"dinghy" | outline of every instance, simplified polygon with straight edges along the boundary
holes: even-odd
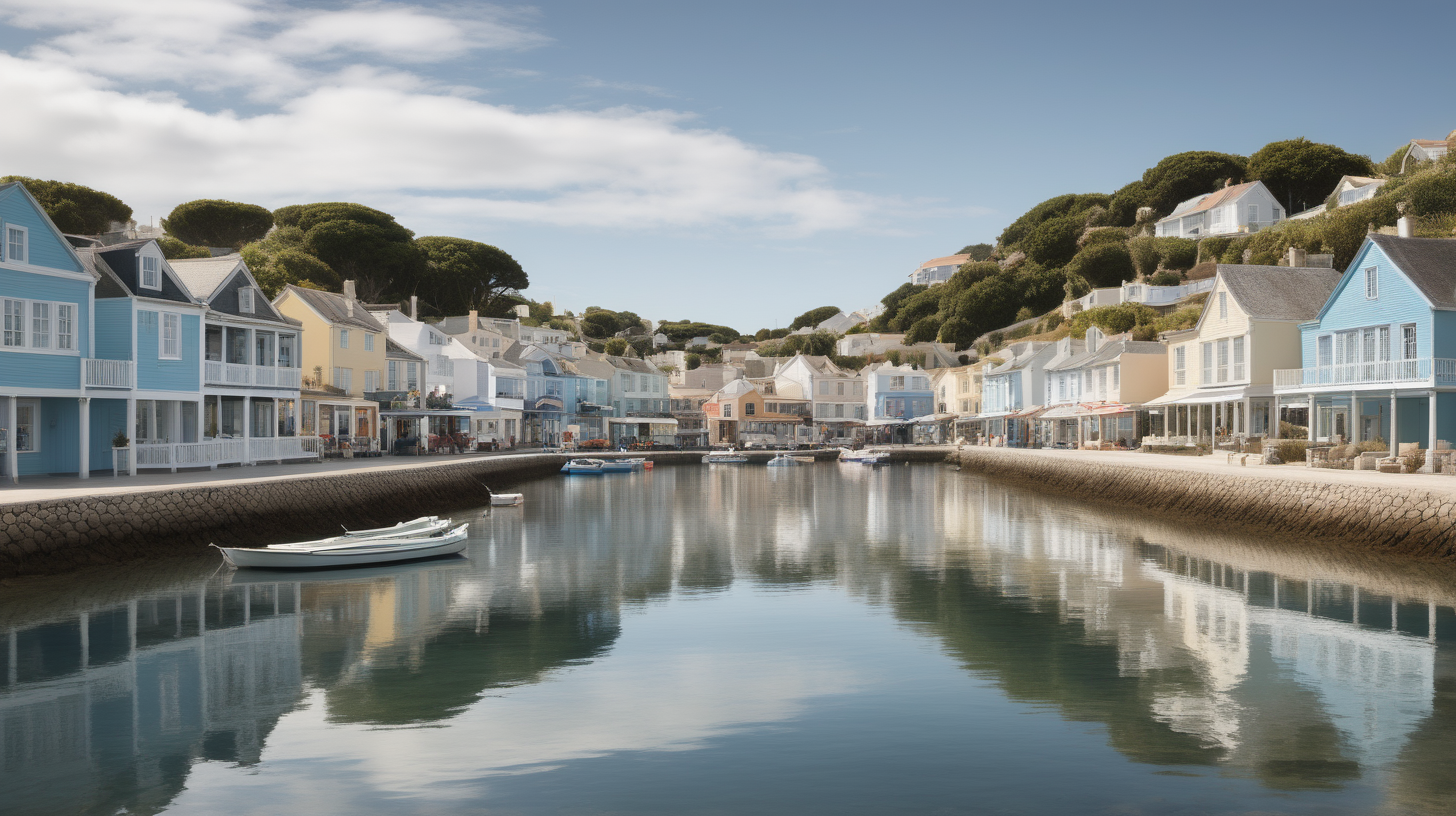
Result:
[[[405,522],[401,522],[389,527],[355,530],[345,530],[345,537],[396,537],[436,529],[441,529],[449,524],[449,520],[440,521],[437,516],[427,516]]]
[[[713,452],[706,455],[702,460],[704,464],[742,464],[748,462],[748,455],[730,449],[722,452]]]
[[[309,542],[303,542],[259,548],[232,548],[218,547],[227,563],[234,567],[297,569],[367,565],[408,561],[459,553],[465,549],[469,524],[464,524],[447,531],[401,537],[364,538],[353,536],[340,536]]]
[[[517,506],[523,504],[524,500],[523,494],[519,493],[493,493],[491,496],[491,506]]]
[[[600,459],[580,458],[568,461],[561,469],[560,473],[571,475],[601,475],[604,471],[605,461]]]

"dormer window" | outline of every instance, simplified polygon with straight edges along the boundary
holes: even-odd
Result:
[[[250,287],[245,286],[238,289],[239,312],[243,314],[252,314],[254,311],[254,290]]]
[[[3,259],[13,263],[27,263],[28,255],[28,230],[24,227],[7,225]]]
[[[153,256],[143,255],[141,259],[141,288],[161,289],[160,276],[160,266],[159,259]]]

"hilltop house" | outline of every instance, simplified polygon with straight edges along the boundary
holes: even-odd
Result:
[[[1408,168],[1413,167],[1413,163],[1434,161],[1447,155],[1453,143],[1456,143],[1456,131],[1452,131],[1444,140],[1411,139],[1401,163],[1400,173],[1404,174]]]
[[[1284,209],[1261,181],[1227,186],[1218,191],[1199,195],[1179,203],[1171,214],[1156,223],[1156,236],[1163,237],[1199,238],[1212,235],[1223,235],[1254,232],[1283,220],[1285,216]]]
[[[932,259],[922,264],[909,275],[910,283],[918,285],[929,285],[946,281],[964,264],[970,260],[970,256],[966,253]]]
[[[1310,320],[1299,325],[1303,366],[1277,370],[1274,389],[1281,402],[1310,405],[1309,440],[1387,440],[1394,456],[1400,443],[1415,443],[1428,451],[1456,438],[1456,352],[1456,241],[1372,234],[1366,240],[1328,298],[1320,304]],[[1431,469],[1433,457],[1426,457],[1426,470]],[[1409,224],[1402,219],[1401,230],[1408,233]]]
[[[1168,347],[1168,393],[1147,403],[1166,417],[1161,434],[1144,441],[1150,444],[1183,445],[1225,437],[1277,435],[1278,407],[1273,398],[1274,369],[1293,366],[1299,359],[1299,324],[1315,316],[1340,278],[1339,272],[1325,268],[1220,264],[1215,285],[1195,328],[1164,336]],[[1304,407],[1287,401],[1286,408]]]

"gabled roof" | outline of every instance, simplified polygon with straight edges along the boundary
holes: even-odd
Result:
[[[1342,276],[1341,272],[1325,268],[1264,266],[1260,265],[1232,265],[1218,264],[1217,274],[1240,307],[1250,318],[1273,320],[1309,320],[1316,317],[1337,286]],[[1210,311],[1207,305],[1199,324]]]
[[[1231,185],[1214,192],[1188,199],[1178,204],[1172,213],[1159,221],[1159,223],[1170,219],[1208,210],[1220,205],[1234,201],[1258,186],[1263,186],[1261,181],[1256,181],[1235,185]]]
[[[130,297],[130,292],[124,284],[101,256],[93,247],[79,247],[74,250],[86,269],[90,270],[97,278],[95,297],[99,299]]]
[[[1372,233],[1367,239],[1380,248],[1387,258],[1403,272],[1436,309],[1456,309],[1456,240],[1433,238],[1406,238]]]
[[[242,262],[240,255],[233,254],[219,257],[168,260],[180,280],[190,289],[193,296],[207,301],[238,267]]]
[[[386,333],[385,337],[386,343],[385,349],[386,357],[409,359],[415,361],[424,362],[425,358],[391,339]]]
[[[736,379],[727,383],[713,395],[712,400],[720,401],[734,399],[756,390],[752,384],[745,379]]]
[[[288,284],[285,288],[285,292],[293,294],[331,323],[346,326],[353,326],[373,331],[384,332],[385,328],[369,313],[362,303],[356,303],[352,317],[348,313],[346,301],[343,295],[325,291],[306,288]]]
[[[169,260],[163,254],[159,269],[160,290],[144,289],[140,286],[139,250],[149,244],[155,244],[155,238],[131,240],[93,248],[94,252],[102,256],[120,281],[124,284],[132,295],[142,298],[192,304],[202,303],[179,278]],[[162,254],[158,246],[158,254]]]

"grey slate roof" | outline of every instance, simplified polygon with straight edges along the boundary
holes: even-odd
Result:
[[[98,277],[95,293],[96,298],[114,298],[130,296],[130,291],[120,280],[115,273],[96,250],[91,247],[75,247],[75,251],[85,265],[91,269]]]
[[[1442,309],[1456,309],[1456,240],[1433,238],[1411,238],[1374,234],[1369,237],[1432,303],[1434,307]]]
[[[386,335],[385,337],[386,343],[386,358],[404,359],[421,362],[426,361],[424,357],[395,342]]]
[[[190,290],[193,296],[204,301],[208,300],[238,266],[241,261],[240,256],[234,254],[224,256],[208,258],[168,260],[169,264],[177,275]]]
[[[1286,267],[1255,265],[1231,265],[1219,264],[1217,270],[1228,290],[1243,310],[1252,318],[1276,320],[1308,320],[1316,317],[1342,278],[1342,273],[1328,268]]]
[[[355,303],[352,318],[348,314],[344,295],[300,287],[288,283],[285,289],[301,299],[332,323],[348,326],[354,326],[373,331],[385,332],[385,328],[370,314],[362,303]]]

